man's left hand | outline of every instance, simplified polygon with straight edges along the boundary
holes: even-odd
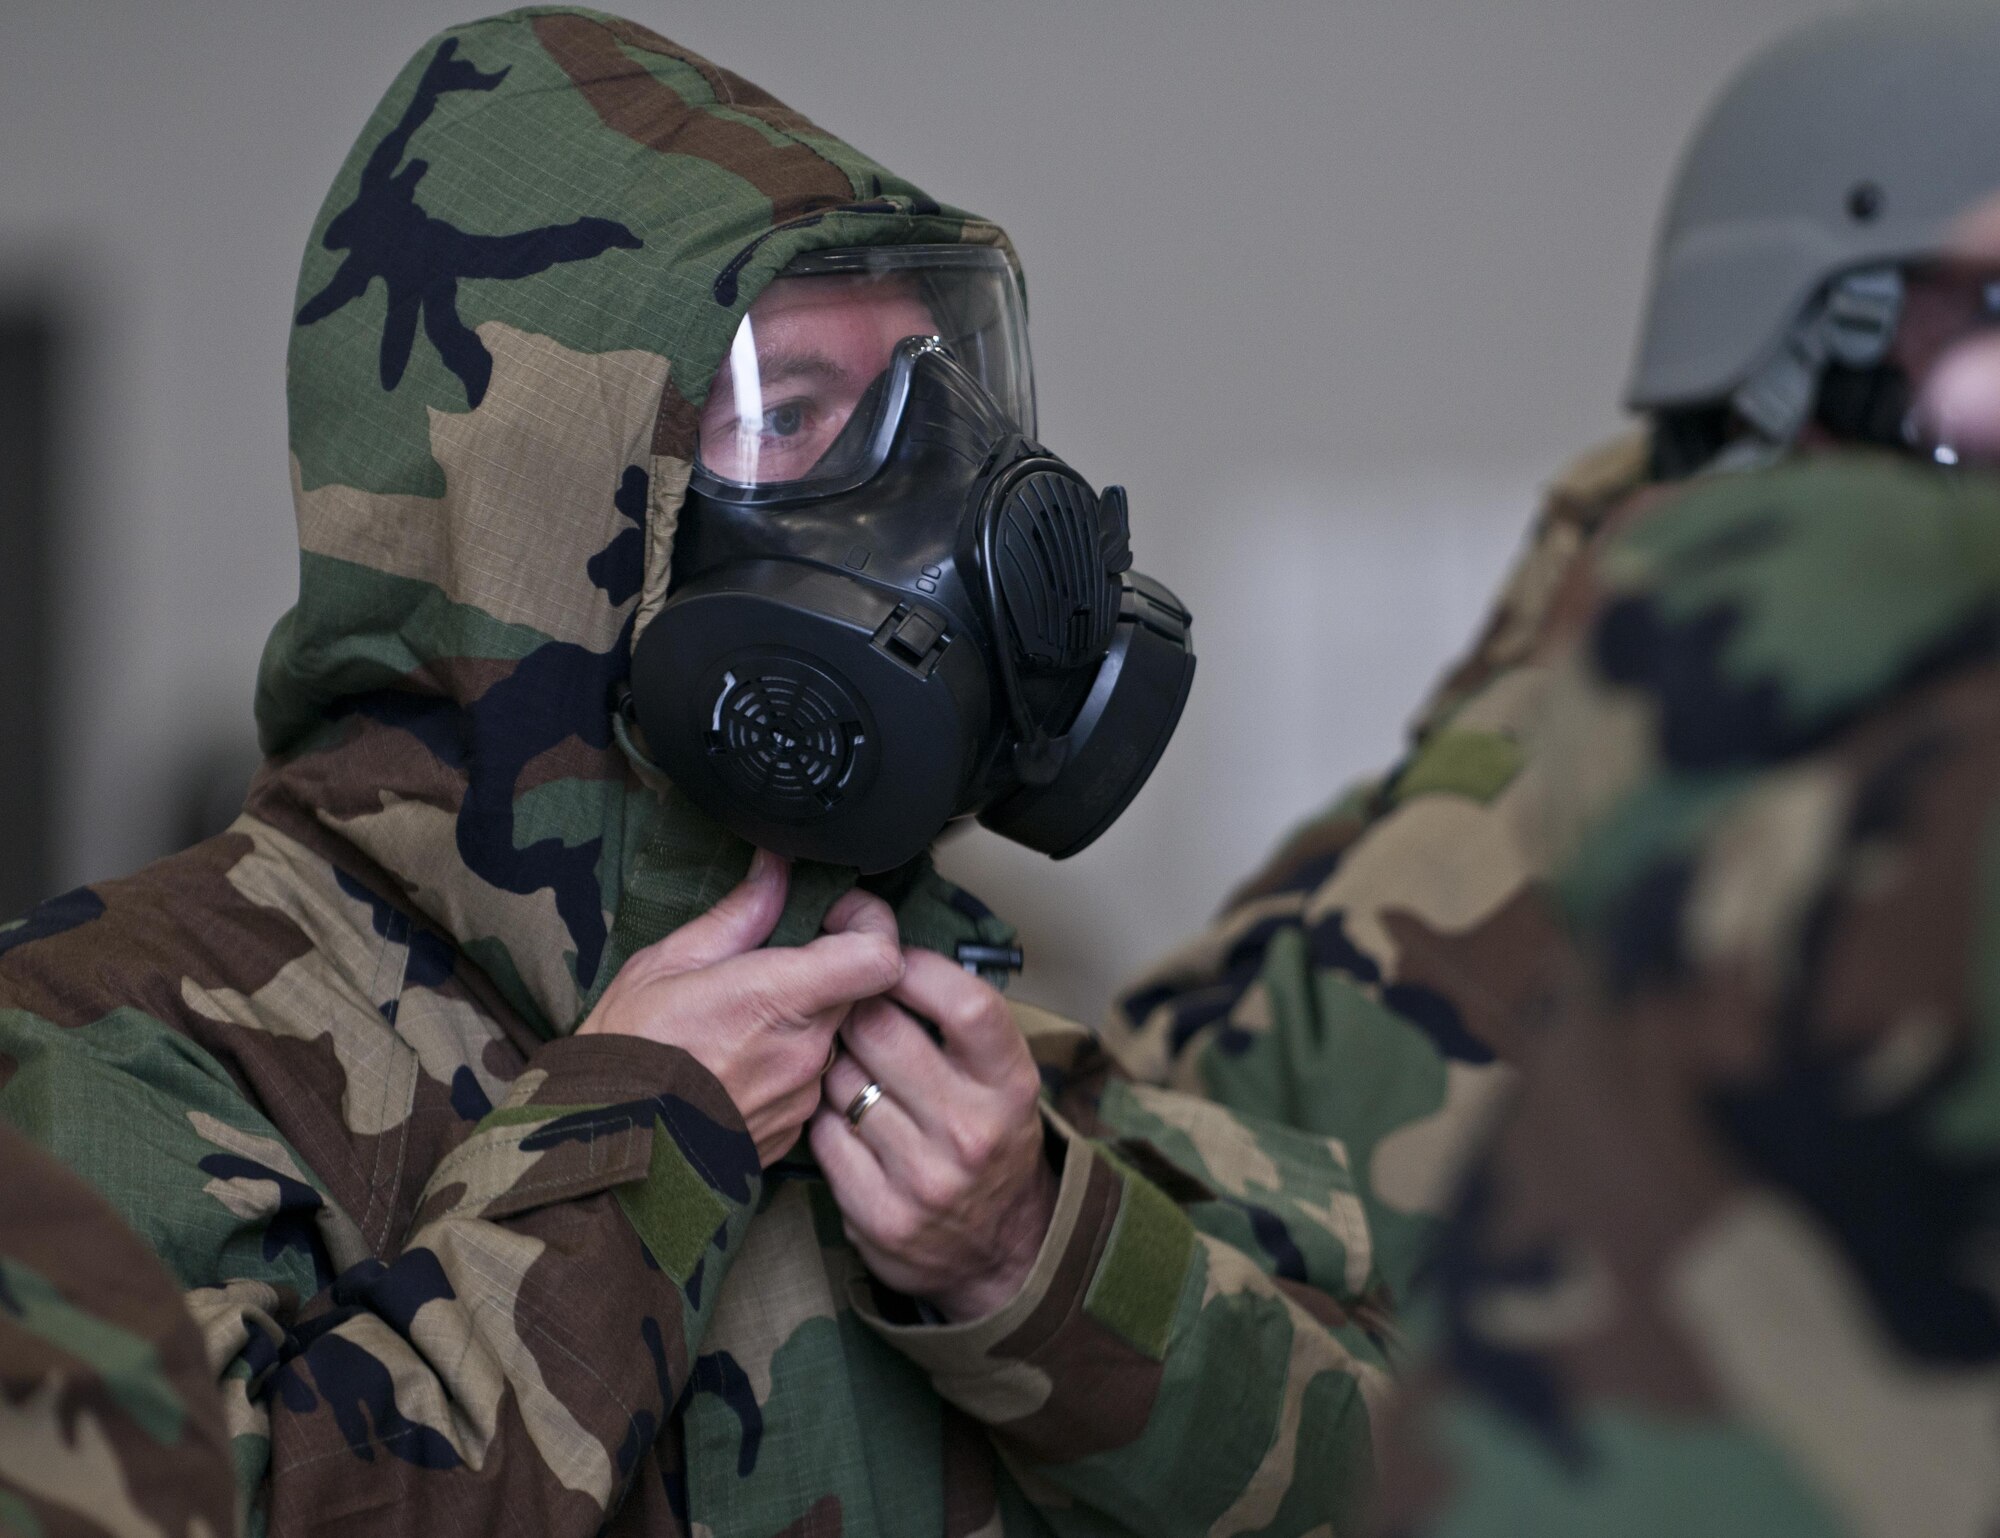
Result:
[[[840,1033],[844,1048],[825,1075],[826,1095],[808,1130],[813,1151],[843,1213],[847,1234],[876,1278],[902,1293],[929,1302],[955,1322],[984,1317],[1013,1297],[1025,1282],[1054,1215],[1057,1181],[1044,1151],[1036,1067],[1000,993],[940,954],[910,948],[903,980],[890,993],[857,1005]],[[882,1093],[851,1126],[845,1112],[871,1081]],[[933,1041],[915,1015],[936,1023],[943,1046]]]

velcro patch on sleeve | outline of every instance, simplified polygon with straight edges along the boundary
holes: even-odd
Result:
[[[619,1186],[615,1193],[622,1209],[657,1263],[677,1284],[684,1287],[695,1272],[709,1243],[731,1214],[729,1205],[696,1170],[662,1125],[653,1137],[650,1167],[645,1179]]]
[[[1143,1179],[1126,1174],[1121,1204],[1105,1252],[1085,1297],[1085,1312],[1156,1362],[1163,1358],[1197,1240],[1192,1224],[1165,1194]]]

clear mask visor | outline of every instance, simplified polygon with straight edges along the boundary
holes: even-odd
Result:
[[[1020,288],[1006,256],[995,247],[905,246],[814,252],[794,260],[762,292],[743,318],[700,415],[696,475],[703,493],[736,501],[781,500],[831,493],[861,484],[881,467],[893,441],[904,392],[891,388],[898,345],[910,337],[935,338],[981,384],[1012,422],[1031,437],[1036,429],[1033,381]]]
[[[1911,381],[1912,397],[1903,432],[1910,449],[1940,464],[2000,467],[2000,262],[1950,261],[1922,266],[1910,273],[1895,349]]]

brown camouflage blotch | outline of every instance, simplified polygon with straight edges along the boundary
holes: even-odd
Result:
[[[1847,891],[1832,905],[1813,980],[1811,1018],[1828,1047],[1865,1048],[1890,1029],[1919,1017],[1948,1030],[1951,1043],[1963,1043],[1974,1026],[1973,975],[1964,958],[1977,955],[1986,848],[1971,831],[1983,828],[2000,796],[2000,667],[1982,667],[1923,694],[1864,734],[1853,754],[1857,780],[1865,780],[1915,747],[1926,755],[1887,839],[1849,853]]]
[[[1074,1229],[1085,1242],[1072,1244],[1059,1261],[1045,1296],[1012,1333],[992,1346],[992,1356],[1028,1360],[1056,1331],[1083,1293],[1100,1260],[1121,1194],[1121,1185],[1113,1169],[1097,1160],[1090,1171]]]
[[[665,1355],[669,1397],[686,1382],[692,1364],[687,1353],[681,1292],[647,1260],[639,1234],[617,1209],[614,1195],[607,1192],[586,1199],[555,1202],[517,1217],[510,1225],[542,1242],[545,1248],[519,1281],[520,1313],[536,1321],[541,1340],[528,1339],[545,1381],[558,1400],[580,1415],[584,1407],[603,1403],[606,1386],[589,1366],[609,1339],[626,1339],[635,1361],[648,1360],[640,1321],[649,1317],[658,1324]],[[588,1259],[591,1273],[604,1279],[598,1296],[587,1301],[572,1295],[578,1260]],[[615,1450],[624,1426],[604,1438]]]
[[[1352,1312],[1329,1294],[1307,1284],[1274,1275],[1272,1282],[1288,1299],[1319,1324],[1329,1329],[1338,1329],[1357,1321],[1374,1331],[1376,1326],[1387,1324],[1394,1312],[1382,1298],[1360,1300],[1357,1310]]]
[[[617,34],[598,22],[575,14],[537,16],[532,23],[537,38],[609,128],[654,151],[702,158],[742,178],[771,201],[773,222],[780,222],[850,200],[856,193],[846,173],[812,147],[797,140],[775,145],[763,131],[687,104],[675,91],[621,51]],[[758,115],[753,105],[731,103],[732,109]]]
[[[1428,988],[1452,1002],[1465,1028],[1505,1060],[1517,1061],[1527,1038],[1564,985],[1569,969],[1569,947],[1543,896],[1535,888],[1520,889],[1483,921],[1460,933],[1441,933],[1407,910],[1386,910],[1380,920],[1397,947],[1396,981]]]
[[[1411,1538],[1424,1530],[1423,1523],[1443,1509],[1455,1486],[1450,1463],[1426,1432],[1432,1418],[1455,1387],[1440,1367],[1431,1364],[1404,1381],[1389,1405],[1375,1441],[1378,1461],[1377,1501],[1365,1531],[1373,1538]]]
[[[523,1055],[533,1043],[521,1044],[509,1038],[497,1037],[488,1041],[480,1050],[479,1065],[491,1077],[509,1081],[518,1076]],[[486,1011],[489,1007],[485,998],[474,997],[474,1003],[481,1009]],[[458,992],[462,986],[456,974],[452,980],[450,992]],[[472,990],[465,990],[468,996],[472,996]]]
[[[698,445],[700,412],[684,395],[674,377],[670,374],[663,387],[651,445],[651,453],[655,456],[671,458],[691,463],[695,459]]]
[[[538,1063],[552,1074],[538,1084],[523,1103],[529,1105],[618,1104],[644,1098],[670,1083],[673,1095],[723,1127],[745,1132],[744,1118],[720,1082],[691,1054],[681,1048],[640,1038],[607,1034],[569,1037],[544,1049]],[[634,1057],[644,1059],[644,1072],[634,1075]]]
[[[465,1198],[468,1188],[463,1182],[447,1182],[430,1187],[425,1191],[412,1216],[408,1232],[418,1232],[445,1214],[454,1210]]]
[[[670,41],[640,24],[616,17],[607,19],[604,25],[621,44],[639,51],[656,53],[679,61],[700,72],[717,101],[754,117],[785,133],[808,133],[825,138],[825,132],[800,112],[738,74]]]
[[[513,786],[516,797],[545,785],[563,780],[625,782],[631,773],[622,756],[609,754],[589,746],[579,737],[572,735],[528,761],[522,768]]]
[[[322,1394],[315,1409],[307,1414],[273,1416],[273,1465],[282,1468],[320,1459],[345,1460],[351,1468],[348,1478],[270,1481],[269,1532],[278,1534],[322,1531],[402,1533],[421,1532],[425,1538],[491,1538],[481,1514],[494,1509],[518,1511],[522,1531],[592,1533],[602,1525],[603,1514],[590,1495],[562,1487],[530,1458],[490,1457],[478,1471],[464,1465],[447,1471],[424,1469],[371,1444],[367,1461],[351,1449]],[[520,1447],[531,1445],[517,1397],[511,1391],[502,1396],[496,1418],[495,1446]],[[635,1477],[645,1477],[651,1459],[637,1459]],[[496,1488],[510,1492],[496,1498],[486,1492]]]
[[[446,811],[456,811],[465,797],[466,775],[442,762],[429,748],[409,732],[361,719],[336,745],[267,764],[253,782],[246,810],[290,832],[293,824],[277,807],[285,803],[310,810],[319,818],[335,824],[381,811],[385,798],[422,802]]]
[[[671,1477],[666,1470],[669,1463],[678,1461],[680,1438],[672,1433],[655,1439],[639,1459],[626,1487],[627,1493],[599,1531],[607,1538],[683,1538],[684,1531],[667,1494]]]
[[[220,1059],[238,1065],[262,1104],[286,1106],[285,1136],[337,1206],[352,1216],[375,1253],[393,1252],[402,1237],[419,1193],[407,1178],[408,1168],[432,1168],[445,1149],[429,1145],[462,1139],[462,1125],[447,1107],[442,1128],[434,1110],[424,1127],[407,1108],[389,1133],[375,1137],[350,1128],[342,1106],[348,1082],[330,1034],[307,1040],[198,1018],[190,1034]]]
[[[843,1520],[841,1502],[837,1496],[830,1494],[818,1498],[803,1515],[774,1534],[772,1538],[840,1538]]]
[[[1773,1060],[1772,1016],[1780,1001],[1772,997],[1768,981],[1743,964],[1713,966],[1704,977],[1686,980],[1681,988],[1658,990],[1640,997],[1632,1007],[1633,1015],[1674,1059],[1681,1082],[1706,1088],[1741,1083],[1766,1073]]]
[[[1078,1306],[1108,1244],[1122,1192],[1122,1182],[1106,1162],[1095,1159],[1074,1228],[1077,1239],[1061,1259],[1042,1303],[1009,1335],[991,1348],[991,1355],[1045,1366],[1057,1388],[1036,1411],[996,1426],[996,1433],[1029,1449],[1034,1460],[1050,1464],[1067,1463],[1129,1445],[1143,1433],[1162,1382],[1164,1365],[1144,1354]]]
[[[1579,1397],[1646,1405],[1656,1411],[1692,1414],[1715,1408],[1723,1398],[1658,1294],[1658,1282],[1693,1236],[1741,1186],[1737,1173],[1718,1151],[1691,1089],[1682,1046],[1672,1038],[1683,1016],[1677,1004],[1626,1011],[1629,1029],[1607,1033],[1585,1010],[1569,1011],[1536,1042],[1523,1088],[1487,1166],[1496,1191],[1488,1242],[1503,1255],[1552,1244],[1559,1256],[1602,1270],[1578,1305],[1581,1315],[1571,1330],[1553,1332],[1544,1349],[1565,1382]]]
[[[941,1422],[942,1451],[941,1460],[944,1497],[944,1538],[969,1538],[987,1528],[997,1514],[997,1484],[993,1446],[980,1425],[950,1403],[943,1404]]]
[[[24,1009],[65,1027],[83,1027],[122,1007],[134,1007],[196,1038],[199,1022],[182,1000],[183,977],[202,987],[254,993],[311,944],[286,915],[250,903],[227,880],[228,871],[253,849],[249,837],[227,832],[126,876],[90,888],[106,904],[103,914],[78,926],[15,947],[0,958],[0,977],[10,1007]],[[106,957],[116,953],[116,972],[106,969]]]
[[[10,1323],[10,1315],[0,1309],[0,1398],[18,1406],[59,1371],[67,1378],[57,1411],[73,1441],[80,1415],[88,1414],[109,1438],[135,1504],[169,1533],[186,1533],[197,1519],[219,1536],[233,1531],[236,1494],[227,1429],[202,1340],[182,1304],[178,1287],[149,1249],[96,1191],[10,1128],[0,1126],[0,1254],[33,1270],[82,1312],[144,1341],[155,1353],[158,1376],[177,1399],[184,1416],[177,1440],[163,1445],[135,1423],[119,1401],[84,1363]],[[39,1507],[51,1534],[72,1530],[73,1513]]]

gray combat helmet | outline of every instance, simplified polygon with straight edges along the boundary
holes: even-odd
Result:
[[[1821,368],[1830,359],[1861,368],[1880,361],[1894,330],[1901,294],[1900,267],[1938,252],[1958,215],[2000,188],[2000,4],[1946,8],[1923,6],[1855,13],[1806,25],[1754,58],[1725,89],[1685,152],[1666,210],[1627,403],[1641,412],[1728,403],[1771,445],[1786,444],[1809,415]]]

